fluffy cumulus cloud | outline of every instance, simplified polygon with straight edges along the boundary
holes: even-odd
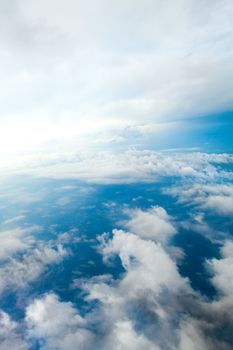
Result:
[[[176,269],[176,266],[161,246],[160,244],[156,244],[149,240],[140,238],[135,234],[130,233],[119,230],[113,230],[114,238],[103,247],[103,254],[105,259],[110,257],[113,255],[119,255],[123,266],[126,269],[127,273],[120,283],[119,286],[119,290],[122,289],[122,295],[126,301],[128,296],[130,298],[136,297],[144,294],[145,290],[151,290],[154,294],[159,294],[162,289],[167,287],[176,289],[182,286],[183,282],[180,279]]]
[[[0,340],[2,349],[12,348],[18,350],[30,350],[34,345],[44,350],[53,350],[78,349],[92,350],[98,348],[105,350],[113,349],[118,350],[144,349],[155,350],[211,350],[215,349],[224,350],[231,350],[233,324],[232,311],[233,305],[231,279],[232,281],[233,245],[228,239],[222,246],[220,258],[206,261],[206,268],[210,274],[210,280],[217,290],[217,296],[211,300],[203,297],[192,289],[187,278],[182,277],[178,270],[177,263],[166,248],[168,243],[162,234],[169,237],[177,232],[172,224],[172,219],[162,207],[153,207],[143,211],[139,209],[129,211],[129,221],[123,224],[128,230],[114,229],[112,237],[104,234],[99,237],[101,253],[105,262],[113,264],[117,256],[120,260],[125,271],[115,279],[110,275],[101,275],[88,278],[74,280],[73,287],[77,286],[82,289],[85,300],[91,307],[86,312],[79,311],[79,305],[67,301],[63,301],[52,291],[30,300],[25,311],[25,319],[17,322],[12,320],[6,312],[1,311],[0,318]],[[53,263],[63,256],[62,248],[56,248],[52,247],[37,247],[37,253],[33,252],[34,258],[27,256],[24,260],[25,269],[21,268],[17,270],[18,276],[31,270],[38,272],[35,268],[35,261],[43,260],[43,266],[47,263]],[[16,275],[11,278],[16,280]],[[29,263],[25,264],[27,258]]]
[[[38,232],[39,231],[39,227],[33,226],[35,227],[30,227],[26,229],[18,228],[10,230],[1,231],[0,234],[0,260],[4,260],[10,256],[11,256],[21,251],[24,251],[30,247],[35,241],[32,235],[32,233]]]
[[[0,252],[0,260],[1,264],[0,271],[0,293],[6,290],[18,290],[27,286],[31,282],[35,281],[50,265],[61,262],[68,253],[66,249],[60,241],[60,236],[55,240],[51,240],[47,242],[38,240],[35,234],[41,231],[41,228],[36,226],[32,226],[27,228],[18,228],[1,232],[0,233],[0,241],[1,245]]]
[[[58,263],[62,261],[67,252],[61,244],[56,245],[56,244],[39,244],[35,248],[31,248],[30,251],[25,253],[19,257],[12,258],[3,265],[0,269],[0,293],[6,289],[17,289],[26,287],[29,283],[34,281],[39,278],[46,269],[53,264]]]
[[[159,242],[151,239],[129,229],[129,231],[114,230],[112,238],[104,235],[100,238],[102,255],[106,262],[110,260],[114,262],[115,256],[119,257],[125,272],[116,279],[108,275],[103,275],[74,281],[74,286],[76,285],[83,289],[86,301],[93,307],[81,317],[78,306],[70,302],[60,300],[58,296],[52,292],[31,301],[26,310],[27,340],[30,344],[37,341],[41,349],[50,350],[55,349],[60,350],[77,348],[91,350],[98,348],[105,350],[113,349],[118,350],[142,349],[157,350],[169,349],[190,350],[211,350],[215,349],[226,350],[231,350],[233,320],[231,311],[233,306],[230,281],[232,276],[232,259],[233,255],[232,242],[226,241],[221,251],[222,257],[218,260],[214,259],[207,261],[207,268],[212,274],[212,282],[218,293],[217,297],[213,300],[208,300],[192,290],[188,281],[179,274],[176,262]],[[153,207],[143,221],[149,220],[145,231],[154,231],[150,224]],[[133,214],[131,213],[128,227],[132,226]],[[162,212],[162,208],[156,208],[156,215]],[[134,212],[136,220],[139,212]]]
[[[220,193],[218,193],[218,189],[214,194],[212,194],[208,197],[206,202],[204,205],[204,207],[210,210],[213,210],[218,213],[225,215],[232,215],[233,213],[233,186],[230,187],[228,191],[225,191],[228,193],[224,193],[224,189],[222,194],[220,189]]]
[[[72,350],[77,348],[82,349],[88,349],[88,343],[93,341],[93,335],[87,328],[87,323],[78,313],[78,312],[70,302],[61,302],[55,294],[51,293],[46,295],[41,299],[36,300],[27,308],[26,319],[28,326],[29,334],[30,338],[36,338],[41,340],[41,349],[68,349]]]
[[[5,346],[26,349],[37,346],[44,350],[53,350],[78,349],[93,350],[97,348],[105,350],[129,350],[134,349],[167,350],[231,350],[233,322],[232,314],[233,302],[231,292],[233,245],[229,239],[223,244],[220,258],[207,261],[205,265],[209,278],[217,294],[211,299],[193,290],[188,279],[183,277],[179,272],[177,256],[174,252],[171,239],[176,235],[183,223],[160,206],[153,206],[147,209],[133,208],[124,209],[124,213],[128,215],[128,219],[119,223],[123,229],[115,229],[112,233],[99,236],[100,245],[98,251],[102,254],[104,263],[111,266],[120,262],[124,272],[116,277],[109,274],[83,278],[73,278],[72,289],[82,290],[82,296],[88,308],[84,310],[77,304],[62,300],[52,289],[45,294],[31,297],[25,309],[25,319],[15,322],[6,312],[2,311],[2,326],[1,343]],[[163,190],[168,195],[176,197],[180,205],[185,205],[191,213],[191,223],[199,232],[210,233],[211,229],[205,222],[206,213],[228,216],[232,213],[231,204],[232,193],[231,172],[227,169],[232,163],[232,154],[180,153],[174,154],[132,150],[121,154],[106,154],[95,157],[91,156],[73,155],[62,168],[61,158],[43,158],[43,168],[40,161],[34,169],[27,168],[38,176],[69,178],[76,178],[97,184],[121,183],[154,182],[160,179],[175,179],[169,187]],[[5,229],[0,234],[1,249],[0,291],[20,291],[40,278],[42,274],[55,264],[60,263],[69,253],[65,245],[70,242],[70,234],[59,234],[55,240],[43,241],[35,237],[36,233],[41,231],[39,227],[8,229],[9,225],[17,225],[19,217],[12,221],[3,223]]]
[[[20,328],[17,323],[10,319],[9,315],[6,313],[2,311],[0,311],[0,344],[1,350],[13,349],[16,350],[28,350],[29,348],[28,344],[23,338]]]
[[[94,279],[83,282],[83,289],[87,292],[87,301],[98,301],[98,307],[83,319],[78,314],[77,310],[69,303],[60,302],[55,295],[47,295],[41,299],[33,302],[27,309],[27,319],[30,329],[30,336],[44,340],[44,349],[66,349],[69,343],[69,349],[75,349],[79,343],[81,349],[93,349],[97,346],[103,349],[139,349],[143,347],[153,350],[159,349],[160,337],[158,326],[161,322],[166,332],[171,316],[163,303],[165,303],[164,294],[166,299],[172,301],[173,295],[177,292],[183,293],[189,289],[187,282],[181,278],[174,263],[161,246],[151,241],[145,240],[129,232],[115,230],[112,240],[102,241],[102,251],[105,259],[118,255],[126,271],[122,279],[116,280]],[[141,318],[145,319],[142,327]],[[172,340],[168,339],[168,343],[172,344]]]
[[[143,211],[139,209],[128,211],[129,216],[130,215],[131,219],[127,221],[126,227],[132,232],[139,236],[143,238],[150,239],[159,242],[165,242],[176,233],[176,229],[172,222],[172,218],[169,216],[164,208],[157,206],[153,207],[146,211]]]
[[[93,349],[97,346],[101,346],[101,348],[106,350],[111,348],[120,350],[121,349],[140,349],[143,347],[153,350],[157,350],[158,349],[156,345],[152,343],[142,335],[137,334],[131,322],[126,320],[117,320],[111,334],[98,334],[89,329],[90,325],[87,320],[83,319],[79,314],[75,306],[68,302],[61,302],[55,294],[49,294],[35,301],[27,309],[26,319],[28,326],[29,337],[31,340],[38,339],[40,344],[40,349],[66,349],[68,348],[72,350],[77,348],[82,349]]]
[[[226,216],[231,216],[233,212],[233,188],[232,183],[228,183],[220,184],[216,183],[212,184],[200,184],[196,183],[196,184],[191,183],[186,186],[180,186],[172,188],[166,191],[168,193],[178,198],[179,202],[188,204],[193,205],[213,213]]]
[[[210,263],[209,261],[209,266],[211,269],[214,275],[212,280],[214,284],[221,294],[222,294],[228,297],[232,297],[233,279],[233,242],[231,241],[227,241],[223,247],[221,251],[222,253],[222,259],[218,260],[214,258]]]

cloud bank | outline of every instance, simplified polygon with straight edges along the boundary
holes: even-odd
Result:
[[[195,152],[158,152],[151,150],[142,150],[130,149],[122,152],[104,151],[100,152],[60,153],[41,153],[14,158],[7,163],[1,163],[2,176],[27,175],[57,179],[75,179],[87,182],[101,184],[113,184],[145,182],[155,182],[162,178],[171,177],[203,181],[216,181],[222,178],[226,181],[230,181],[233,178],[232,171],[222,169],[223,165],[233,164],[233,155],[229,153],[221,153],[217,154],[213,153]]]

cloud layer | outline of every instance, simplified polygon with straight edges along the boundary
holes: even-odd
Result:
[[[222,178],[226,181],[230,181],[233,175],[231,171],[222,169],[222,166],[233,163],[233,156],[229,153],[210,154],[202,152],[158,152],[151,150],[140,150],[130,149],[123,152],[115,151],[90,152],[68,153],[39,153],[28,156],[20,156],[16,158],[10,158],[8,163],[1,163],[2,176],[17,175],[30,175],[49,178],[62,179],[76,179],[92,183],[103,184],[107,184],[147,182],[155,182],[162,178],[169,177],[188,179],[202,181],[216,181]]]
[[[112,259],[116,256],[120,258],[125,271],[119,279],[115,280],[110,277],[88,279],[82,282],[82,287],[86,292],[86,298],[89,302],[94,301],[99,303],[85,317],[81,317],[75,306],[68,302],[61,302],[55,294],[48,294],[33,302],[27,309],[27,319],[30,336],[41,340],[41,349],[75,349],[79,343],[79,349],[93,349],[97,346],[103,349],[138,349],[145,348],[153,350],[165,349],[194,350],[226,349],[231,350],[231,333],[233,321],[230,310],[232,307],[231,288],[226,282],[231,276],[232,244],[227,241],[223,247],[221,260],[209,260],[208,265],[212,270],[212,280],[219,293],[218,299],[212,301],[208,301],[192,290],[187,279],[182,278],[179,273],[175,261],[170,257],[161,244],[141,237],[137,234],[115,229],[112,240],[104,236],[102,241],[102,253],[105,260]],[[145,216],[144,221],[150,222],[150,218]]]
[[[171,216],[161,207],[153,207],[146,210],[139,209],[128,211],[129,219],[124,225],[128,230],[115,229],[112,236],[104,234],[99,237],[100,244],[99,249],[106,264],[114,264],[116,257],[120,259],[124,272],[114,279],[112,275],[101,275],[73,280],[73,288],[81,288],[83,292],[83,297],[90,307],[84,312],[79,308],[79,304],[63,301],[52,291],[31,299],[26,307],[24,320],[20,322],[13,321],[6,312],[2,311],[0,319],[1,325],[0,338],[4,349],[8,347],[15,349],[28,349],[37,344],[42,350],[52,350],[79,349],[92,350],[98,348],[105,350],[125,350],[146,348],[152,350],[176,349],[183,350],[211,350],[215,349],[226,350],[231,350],[233,324],[232,311],[233,303],[231,290],[233,246],[229,239],[222,243],[221,258],[206,260],[206,270],[210,275],[210,281],[216,289],[216,296],[212,299],[203,296],[198,292],[193,290],[188,279],[180,275],[176,259],[169,251],[167,238],[176,233],[176,225]],[[52,264],[58,259],[51,259]]]
[[[1,99],[1,145],[15,151],[21,146],[27,146],[52,140],[67,140],[71,137],[95,131],[130,126],[153,123],[203,115],[231,110],[233,105],[232,86],[232,20],[233,8],[231,0],[218,1],[170,0],[165,2],[160,0],[133,1],[129,0],[122,2],[101,0],[97,3],[68,0],[31,2],[14,0],[10,6],[1,2],[1,77],[2,94]]]

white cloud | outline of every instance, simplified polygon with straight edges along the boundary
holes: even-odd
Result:
[[[55,294],[46,294],[43,298],[36,300],[28,306],[26,313],[26,320],[28,324],[29,332],[29,336],[32,338],[45,339],[41,344],[41,349],[51,350],[54,349],[64,349],[74,350],[78,347],[80,350],[88,349],[88,342],[92,341],[93,335],[86,328],[86,322],[77,312],[71,302],[61,302]]]
[[[181,287],[184,283],[177,272],[176,265],[160,245],[148,240],[140,238],[134,234],[125,232],[121,230],[113,230],[114,237],[107,245],[103,247],[103,254],[106,259],[112,255],[119,255],[123,265],[127,272],[125,278],[121,281],[120,286],[122,289],[122,296],[125,295],[124,289],[128,290],[128,296],[144,293],[145,290],[151,290],[155,294],[159,294],[162,288],[168,286],[175,289]]]
[[[157,206],[151,208],[146,211],[139,209],[128,211],[130,218],[127,222],[126,226],[129,230],[131,232],[141,237],[146,239],[150,239],[155,241],[164,243],[177,232],[172,222],[172,218],[169,216],[164,208]]]
[[[231,0],[218,1],[172,0],[166,1],[156,0],[137,1],[127,0],[123,2],[102,0],[97,3],[68,0],[31,2],[14,0],[10,6],[1,3],[1,44],[0,49],[2,60],[0,68],[2,93],[0,102],[2,119],[0,137],[2,146],[14,151],[41,142],[57,139],[63,140],[82,133],[88,133],[88,129],[111,128],[115,124],[138,125],[179,118],[219,112],[232,109],[233,100],[232,91],[232,36],[231,23],[233,8]],[[14,128],[10,127],[13,120]]]
[[[210,195],[207,199],[205,204],[204,205],[205,208],[211,209],[218,213],[225,215],[232,215],[233,213],[233,187],[232,185],[232,190],[230,195]]]
[[[232,173],[219,169],[217,164],[227,164],[233,162],[232,154],[209,154],[197,152],[185,153],[174,153],[147,151],[138,151],[133,149],[122,152],[109,152],[105,151],[99,152],[62,153],[53,153],[47,154],[43,153],[23,157],[13,158],[11,162],[0,165],[2,176],[9,176],[9,174],[28,174],[38,176],[53,178],[71,178],[93,183],[101,183],[105,184],[118,183],[155,182],[161,177],[172,176],[184,178],[209,180],[215,180],[221,178],[228,180],[232,179]]]
[[[231,241],[227,241],[224,245],[221,250],[222,254],[222,258],[218,260],[219,259],[214,259],[208,262],[208,265],[211,269],[214,276],[213,275],[212,281],[215,286],[218,290],[221,293],[226,296],[232,296],[233,284],[233,242]],[[233,299],[232,297],[232,301],[233,303]]]
[[[188,319],[181,324],[181,326],[179,334],[180,339],[179,350],[205,350],[210,349],[202,332],[201,331],[192,319]]]
[[[15,256],[8,256],[6,261],[0,268],[0,290],[1,294],[5,289],[18,290],[21,288],[25,288],[28,284],[38,279],[41,275],[50,265],[58,263],[62,261],[64,257],[68,254],[67,250],[62,246],[62,244],[50,241],[46,243],[33,241],[33,244],[30,244],[30,238],[28,243],[27,241],[27,246],[23,245],[20,241],[18,241],[14,252],[11,249],[11,253],[19,252],[22,250],[26,250],[21,253]],[[7,254],[7,251],[3,252]]]
[[[27,350],[30,348],[29,347],[28,343],[24,340],[17,323],[10,319],[9,315],[6,313],[0,310],[0,346],[1,350],[6,350],[10,349],[19,350]]]
[[[158,347],[146,338],[142,335],[144,334],[139,334],[134,330],[132,322],[128,320],[124,320],[120,321],[116,321],[115,328],[111,337],[110,336],[108,347],[105,346],[105,349],[110,348],[111,344],[115,344],[114,350],[122,350],[120,349],[129,350],[133,349],[138,350],[144,349],[153,350],[159,350],[159,347]]]
[[[20,228],[19,228],[3,231],[0,232],[0,260],[3,260],[11,257],[16,253],[24,251],[31,247],[34,242],[35,244],[35,238],[33,238],[32,234],[37,232],[41,229],[37,226],[32,226],[24,229]]]
[[[1,263],[0,272],[0,290],[1,294],[5,290],[10,288],[15,290],[26,287],[31,282],[35,280],[46,270],[49,265],[58,263],[69,253],[64,247],[61,240],[63,236],[59,235],[55,241],[49,241],[45,242],[41,241],[36,237],[36,233],[40,232],[41,228],[37,226],[32,226],[25,228],[18,228],[0,232],[0,259]]]
[[[169,303],[177,293],[184,294],[189,291],[188,283],[179,274],[175,263],[164,250],[160,245],[149,240],[143,239],[131,233],[123,231],[115,230],[112,240],[102,242],[103,248],[103,254],[106,260],[116,255],[119,256],[126,271],[119,280],[113,281],[110,280],[110,284],[104,281],[87,281],[84,287],[88,292],[88,300],[96,300],[100,302],[100,306],[93,315],[103,326],[107,335],[104,344],[106,344],[101,348],[126,349],[134,348],[139,350],[141,345],[149,349],[162,349],[160,342],[162,341],[161,333],[166,333],[166,346],[171,347],[173,337],[173,342],[177,342],[176,336],[168,326],[174,315],[165,307],[164,302]],[[162,299],[164,294],[166,295],[165,300]],[[121,330],[125,330],[124,336]]]
[[[28,306],[26,314],[26,321],[28,325],[29,335],[29,339],[37,338],[43,340],[41,343],[41,349],[46,349],[50,350],[55,348],[59,350],[69,349],[71,350],[79,348],[80,349],[93,349],[99,345],[105,350],[112,348],[115,350],[125,349],[124,350],[147,348],[149,350],[158,350],[157,346],[149,341],[142,335],[137,334],[133,328],[133,326],[130,321],[117,321],[114,328],[113,333],[109,336],[105,334],[105,340],[101,341],[94,333],[87,329],[88,325],[86,320],[79,315],[77,310],[71,302],[61,302],[55,294],[46,294],[43,298],[35,300],[33,303]]]
[[[222,184],[216,183],[205,184],[197,183],[196,184],[190,183],[189,185],[174,187],[170,189],[166,190],[166,192],[178,198],[179,203],[186,203],[190,205],[195,205],[203,209],[216,213],[220,215],[224,215],[228,216],[233,213],[233,187],[231,183],[226,183]]]
[[[81,317],[77,308],[73,303],[61,301],[53,292],[32,301],[26,310],[26,320],[29,339],[38,339],[42,350],[51,350],[55,348],[59,350],[71,349],[78,349],[92,350],[98,348],[105,350],[121,350],[140,349],[161,350],[165,348],[169,350],[210,350],[214,349],[225,350],[230,350],[232,337],[231,328],[233,320],[231,311],[233,303],[231,294],[232,289],[229,283],[232,279],[232,242],[226,242],[222,249],[222,258],[218,260],[212,259],[207,263],[213,274],[212,280],[219,292],[219,296],[213,300],[208,300],[192,290],[187,280],[180,276],[175,263],[161,245],[136,234],[120,230],[115,230],[112,238],[108,239],[106,235],[102,236],[102,252],[105,260],[118,255],[126,271],[115,280],[110,276],[106,275],[77,280],[73,284],[86,290],[86,301],[96,301],[91,310]]]
[[[109,277],[96,278],[80,282],[88,294],[87,300],[95,300],[99,302],[99,306],[92,312],[81,318],[76,308],[71,303],[59,301],[57,297],[53,294],[46,295],[42,298],[34,301],[27,307],[26,318],[29,329],[29,335],[33,338],[41,339],[42,349],[51,349],[56,348],[60,350],[68,349],[76,349],[78,344],[80,349],[93,349],[97,347],[106,350],[112,349],[117,350],[123,349],[125,350],[146,348],[152,350],[157,350],[161,349],[155,338],[160,334],[156,331],[155,337],[150,338],[144,330],[138,331],[135,323],[139,321],[138,309],[141,302],[143,306],[142,314],[149,312],[157,325],[168,322],[170,317],[168,310],[164,310],[159,301],[164,292],[167,296],[166,301],[170,300],[171,294],[189,290],[188,284],[179,275],[175,264],[161,246],[130,233],[115,230],[113,239],[104,243],[103,252],[106,259],[115,254],[119,256],[126,271],[123,277],[109,285]],[[148,320],[145,325],[148,326]]]

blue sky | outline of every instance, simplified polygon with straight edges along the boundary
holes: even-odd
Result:
[[[233,240],[233,153],[232,130],[233,102],[233,30],[232,25],[233,5],[231,0],[127,0],[123,1],[109,0],[88,1],[70,0],[14,0],[6,2],[0,0],[0,292],[0,350],[232,350],[233,338]]]

